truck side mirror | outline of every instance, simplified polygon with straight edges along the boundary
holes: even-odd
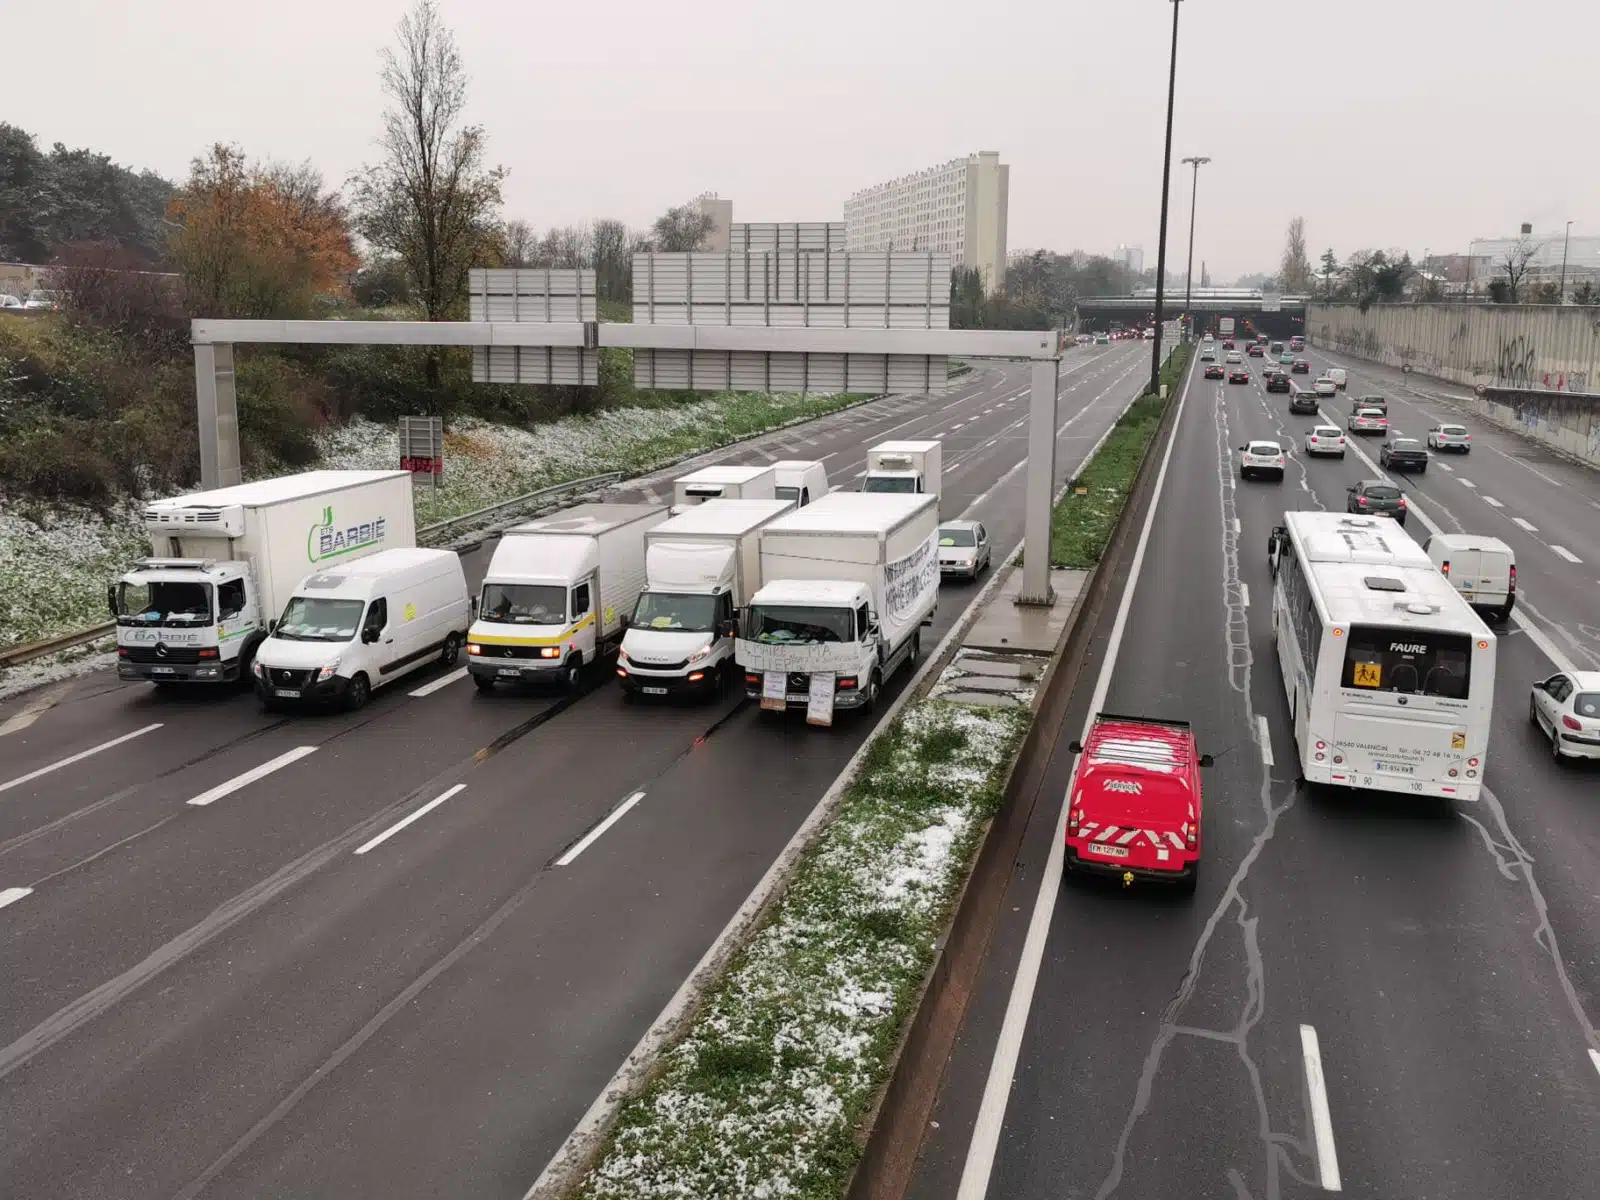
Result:
[[[479,615],[480,601],[478,597],[475,596],[469,599],[469,615],[471,620],[476,621]]]
[[[721,624],[720,631],[720,636],[731,638],[737,638],[739,630],[738,621],[735,619],[728,619]]]
[[[106,598],[110,615],[114,618],[118,616],[115,585],[109,583],[106,588]]]
[[[361,642],[365,644],[375,644],[379,639],[381,631],[375,628],[369,626],[362,629],[360,637]]]
[[[1202,754],[1199,759],[1199,766],[1202,768],[1209,768],[1213,766],[1215,761],[1214,756],[1210,754]]]
[[[631,616],[627,613],[619,615],[619,628],[626,632],[631,626]]]
[[[1069,751],[1074,754],[1081,754],[1083,751],[1082,741],[1074,740],[1068,746]]]
[[[268,622],[267,628],[269,635],[275,633],[279,625],[279,619],[275,618]]]

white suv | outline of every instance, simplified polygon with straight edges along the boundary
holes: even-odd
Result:
[[[1312,429],[1305,442],[1305,451],[1307,455],[1332,455],[1343,459],[1346,453],[1346,437],[1337,427],[1329,425],[1319,425]]]
[[[1286,461],[1284,450],[1278,442],[1269,440],[1253,440],[1240,448],[1240,477],[1244,479],[1258,473],[1272,476],[1281,481],[1284,476]]]
[[[1464,454],[1470,453],[1471,445],[1471,434],[1465,427],[1457,424],[1438,424],[1428,430],[1426,440],[1428,448],[1440,451],[1450,450]]]
[[[1331,397],[1335,395],[1337,388],[1334,380],[1325,375],[1315,380],[1313,387],[1315,394],[1320,397]]]

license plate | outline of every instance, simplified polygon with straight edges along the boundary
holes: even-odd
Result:
[[[1127,847],[1094,843],[1089,843],[1087,848],[1090,852],[1106,856],[1121,858],[1126,858],[1130,854]]]
[[[1414,765],[1379,762],[1374,761],[1373,771],[1388,774],[1411,775],[1416,771]]]
[[[496,674],[500,676],[519,676],[521,672],[518,668],[500,668]]]
[[[296,699],[301,698],[301,691],[297,689],[281,689],[275,689],[274,694],[277,698]]]
[[[641,687],[641,692],[648,695],[668,695],[669,689],[662,687]]]
[[[157,666],[150,669],[152,674],[172,675],[176,673],[173,667]]]

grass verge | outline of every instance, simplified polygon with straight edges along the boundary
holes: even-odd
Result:
[[[888,1073],[892,1053],[911,1009],[985,821],[997,808],[1009,768],[1032,718],[1029,709],[978,709],[938,699],[912,703],[876,742],[833,819],[803,859],[788,886],[643,1091],[625,1104],[596,1165],[576,1189],[582,1200],[625,1200],[693,1196],[839,1197],[859,1157],[858,1126]]]
[[[1193,348],[1180,344],[1161,371],[1161,381],[1168,389],[1168,401],[1147,391],[1129,407],[1068,492],[1055,507],[1052,518],[1051,563],[1058,568],[1087,569],[1099,561],[1126,500],[1145,453],[1187,367]]]

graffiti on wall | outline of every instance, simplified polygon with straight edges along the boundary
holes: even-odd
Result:
[[[1534,369],[1537,353],[1531,341],[1524,335],[1519,334],[1509,338],[1500,338],[1494,373],[1495,382],[1518,387],[1532,386],[1535,378]]]
[[[1518,388],[1489,387],[1483,390],[1483,400],[1510,409],[1510,419],[1528,431],[1564,429],[1584,432],[1590,445],[1591,455],[1600,451],[1600,395],[1546,390],[1540,387]]]

